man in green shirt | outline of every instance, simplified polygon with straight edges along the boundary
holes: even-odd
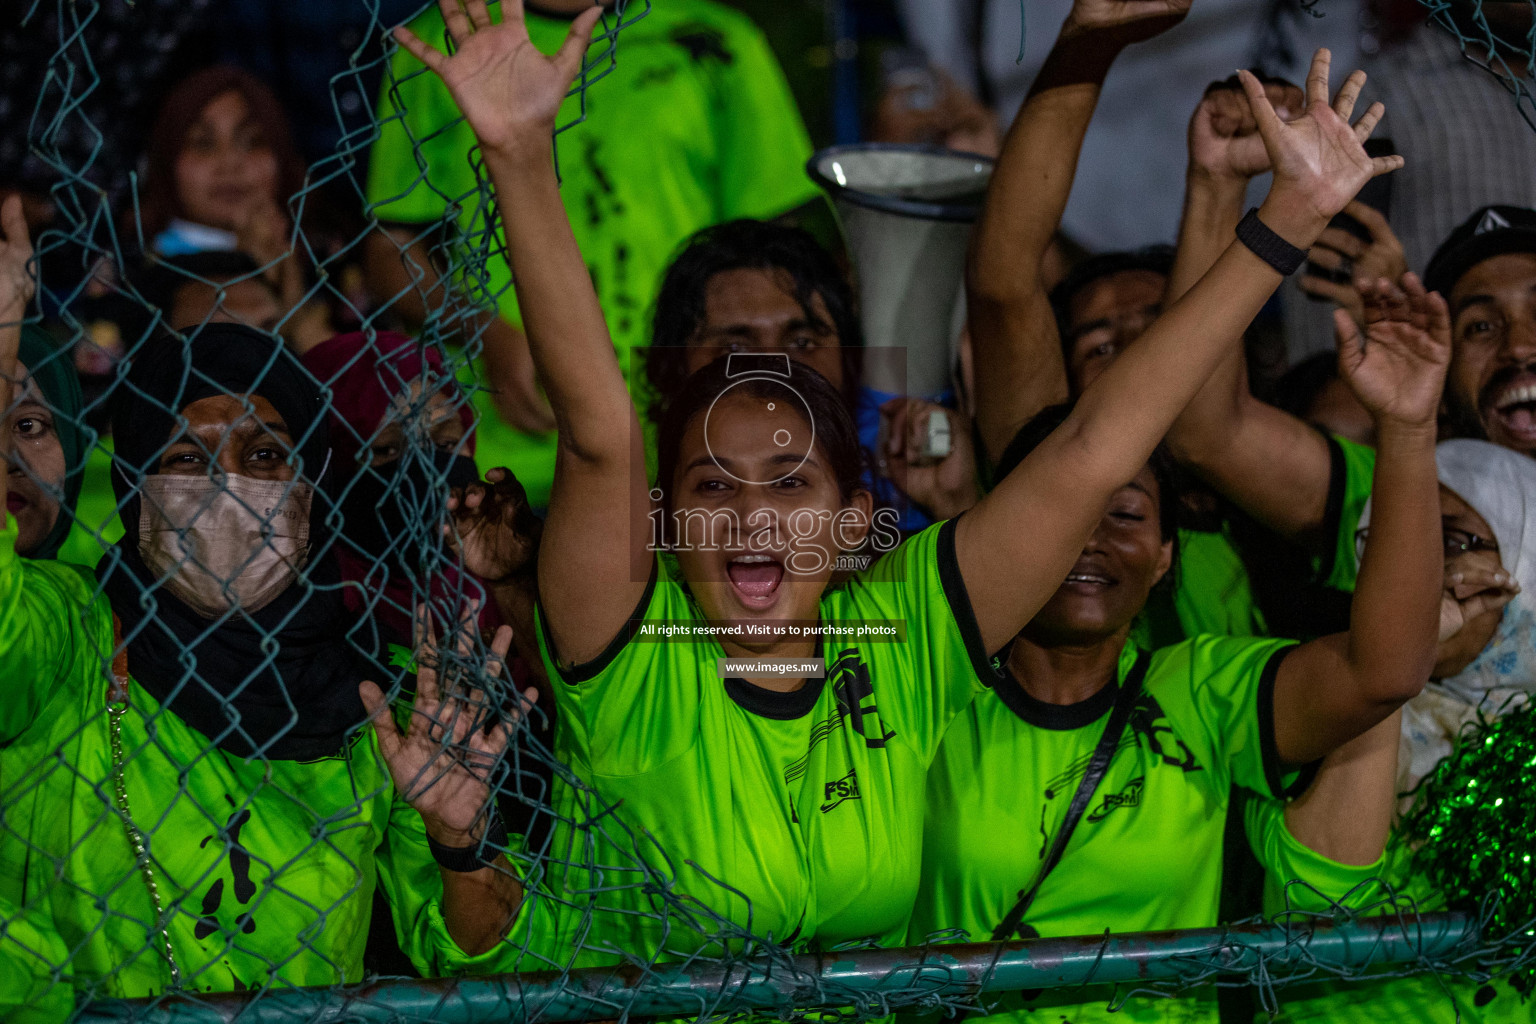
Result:
[[[665,0],[636,18],[640,4],[630,3],[611,74],[564,103],[557,123],[580,122],[557,138],[564,203],[624,368],[631,349],[648,341],[649,312],[661,277],[676,248],[696,230],[728,219],[777,217],[820,196],[803,170],[811,145],[780,68],[760,31],[745,16],[711,0]],[[483,244],[491,208],[487,187],[477,179],[470,155],[476,141],[441,82],[403,49],[396,54],[379,102],[380,135],[370,155],[367,197],[384,229],[369,236],[366,261],[374,294],[414,321],[444,301],[427,249],[439,225],[452,220],[446,250],[462,261]],[[547,502],[554,457],[553,422],[535,384],[506,259],[497,253],[452,286],[470,292],[477,308],[494,303],[497,315],[484,320],[477,458],[483,468],[509,466],[539,507]],[[587,0],[548,0],[528,6],[527,24],[533,43],[547,53],[557,48],[575,14],[591,5]],[[434,7],[409,24],[415,33],[436,47],[444,43],[443,19]],[[598,42],[588,54],[594,59],[606,44]],[[420,290],[413,277],[425,273]]]

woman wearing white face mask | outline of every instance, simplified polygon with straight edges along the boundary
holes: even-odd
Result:
[[[0,928],[0,968],[24,960],[25,971],[0,970],[0,1019],[59,983],[81,997],[136,997],[185,987],[199,992],[360,981],[373,891],[381,883],[390,898],[401,944],[423,972],[470,971],[515,915],[522,891],[492,844],[507,845],[490,807],[488,780],[506,743],[511,717],[487,732],[487,703],[478,691],[441,697],[430,644],[422,649],[412,721],[403,732],[346,643],[322,485],[328,452],[320,388],[285,349],[253,329],[219,324],[191,339],[152,341],[137,354],[115,408],[116,485],[127,535],[99,566],[100,588],[77,568],[17,558],[13,518],[0,533],[0,792],[0,907],[52,924],[68,955],[37,953]],[[25,277],[25,239],[8,217],[0,247],[0,325],[21,307],[4,293]],[[0,328],[0,410],[9,402],[16,358],[15,332]],[[491,648],[504,656],[511,631],[502,629]],[[369,730],[363,701],[380,710]]]

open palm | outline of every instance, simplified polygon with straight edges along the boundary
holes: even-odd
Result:
[[[522,710],[504,715],[488,701],[484,689],[455,679],[442,686],[437,646],[424,609],[418,611],[418,630],[423,637],[417,657],[417,690],[406,730],[399,729],[383,692],[373,681],[362,682],[359,693],[371,717],[381,751],[397,790],[422,817],[430,836],[446,845],[463,846],[479,838],[475,833],[491,804],[491,779],[505,752]],[[501,626],[490,644],[493,657],[484,670],[491,678],[497,676],[512,641],[512,628]],[[457,649],[461,660],[471,655],[474,615],[469,613],[459,624]],[[530,706],[535,694],[531,691],[524,696]]]
[[[1416,275],[1404,274],[1400,289],[1384,279],[1366,283],[1361,289],[1366,321],[1363,333],[1347,311],[1335,310],[1335,323],[1341,373],[1363,405],[1377,418],[1410,425],[1433,425],[1436,419],[1451,353],[1450,323],[1447,305],[1439,293],[1427,293]]]
[[[458,0],[438,0],[444,23],[457,51],[451,55],[438,51],[403,26],[395,30],[396,41],[441,77],[483,147],[495,149],[537,140],[541,146],[547,141],[559,109],[580,68],[601,9],[595,6],[575,19],[558,53],[547,57],[532,44],[526,25],[522,0],[502,0],[503,22],[493,24],[484,0],[465,0],[462,9]]]
[[[1363,147],[1385,111],[1382,105],[1375,102],[1352,126],[1349,120],[1366,77],[1360,70],[1348,76],[1331,105],[1328,100],[1330,52],[1321,48],[1315,53],[1305,86],[1305,112],[1288,122],[1282,122],[1259,80],[1249,71],[1239,71],[1239,79],[1246,93],[1274,173],[1274,184],[1271,194],[1318,221],[1320,226],[1340,211],[1370,178],[1396,169],[1403,164],[1401,156],[1370,157]]]

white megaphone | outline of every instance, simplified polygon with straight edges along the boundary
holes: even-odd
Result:
[[[935,399],[952,388],[953,347],[963,316],[963,273],[971,226],[979,214],[994,162],[988,157],[932,147],[888,144],[857,144],[821,149],[807,164],[808,173],[833,199],[857,278],[864,343],[867,350],[862,384],[879,391]],[[905,350],[905,360],[878,357],[877,349]]]

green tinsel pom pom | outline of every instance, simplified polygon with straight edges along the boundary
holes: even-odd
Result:
[[[1530,992],[1536,977],[1536,831],[1536,705],[1529,705],[1475,727],[1423,783],[1411,810],[1401,824],[1401,835],[1417,846],[1412,871],[1432,884],[1452,905],[1474,910],[1486,908],[1484,942],[1501,945],[1500,961],[1516,964],[1520,987]]]

